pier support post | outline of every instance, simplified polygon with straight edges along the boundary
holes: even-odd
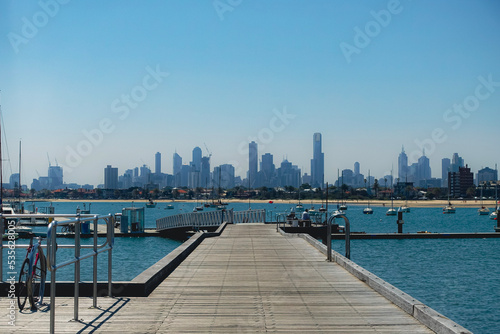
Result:
[[[398,233],[401,234],[403,233],[403,226],[404,222],[403,217],[403,213],[402,211],[398,211],[398,218],[397,222],[398,226]]]

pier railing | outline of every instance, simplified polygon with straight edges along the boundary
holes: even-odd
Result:
[[[252,210],[238,211],[234,212],[232,208],[231,210],[222,210],[202,212],[197,212],[178,214],[158,219],[157,218],[156,225],[157,225],[156,230],[159,231],[170,229],[186,227],[196,228],[218,226],[225,222],[232,224],[249,223],[265,223],[266,214],[266,210]]]
[[[55,306],[56,284],[56,273],[58,269],[69,265],[74,264],[74,320],[78,322],[78,306],[80,275],[80,262],[85,259],[93,257],[93,307],[97,309],[97,257],[99,253],[108,252],[108,295],[111,296],[112,292],[112,252],[114,241],[114,218],[111,214],[103,216],[94,215],[48,214],[0,214],[0,235],[3,235],[5,220],[7,223],[7,234],[13,231],[19,219],[44,218],[53,220],[48,226],[46,246],[42,245],[47,251],[47,268],[51,271],[50,290],[50,333],[55,333]],[[74,229],[75,243],[66,245],[57,243],[57,227],[73,225]],[[82,223],[94,224],[92,233],[93,241],[92,245],[81,245]],[[57,263],[56,253],[59,248],[70,248],[74,249],[74,257],[64,262]],[[106,226],[106,239],[102,244],[98,245],[98,224],[103,222]],[[2,277],[2,254],[3,246],[0,241],[0,281]],[[65,218],[65,221],[53,221],[54,218]],[[26,245],[15,245],[16,248],[26,248]],[[86,249],[90,250],[84,254],[80,254],[82,249]]]

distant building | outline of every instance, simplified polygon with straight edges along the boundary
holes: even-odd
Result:
[[[406,180],[406,179],[408,175],[408,158],[404,150],[404,146],[403,145],[402,150],[403,151],[399,154],[398,161],[398,177],[400,181]]]
[[[118,189],[118,168],[114,168],[110,165],[106,165],[108,166],[104,169],[104,189]]]
[[[229,164],[225,164],[214,168],[214,173],[213,171],[214,178],[214,182],[215,188],[230,189],[235,187],[235,171],[234,166]]]
[[[258,187],[257,175],[258,171],[258,145],[256,142],[252,141],[249,145],[249,165],[248,176],[249,180],[250,188],[253,188]]]
[[[314,133],[313,138],[313,157],[311,160],[311,185],[314,189],[318,187],[323,188],[324,186],[324,153],[322,153],[322,137],[321,133]]]
[[[458,173],[460,167],[464,167],[464,159],[459,156],[458,153],[454,153],[452,159],[450,166],[450,170],[448,171]]]
[[[498,180],[498,173],[496,169],[495,170],[488,167],[485,167],[477,172],[477,178],[476,176],[477,184],[479,185],[484,183],[495,182]]]
[[[201,187],[206,188],[210,187],[211,183],[210,170],[210,157],[201,157],[201,169],[200,174],[201,182]]]
[[[467,197],[467,191],[470,187],[474,187],[473,173],[470,170],[466,164],[466,167],[459,167],[458,172],[449,172],[448,177],[448,187],[450,196],[455,198],[458,197]]]
[[[181,185],[181,177],[182,163],[182,159],[179,154],[175,153],[174,152],[173,159],[173,168],[174,186],[176,187],[180,187]]]
[[[292,186],[296,188],[302,184],[301,175],[301,170],[296,165],[292,165],[292,163],[285,159],[281,164],[281,165],[277,172],[279,182],[278,186],[284,187],[287,186]]]
[[[359,175],[360,173],[360,164],[359,162],[355,162],[354,165],[354,176]]]
[[[19,173],[14,173],[13,175],[12,173],[9,179],[9,185],[8,189],[19,189]]]
[[[158,151],[155,155],[155,174],[161,174],[161,153],[159,152]]]
[[[262,159],[260,171],[260,185],[262,186],[269,187],[273,187],[274,185],[275,171],[275,166],[273,162],[273,155],[269,153],[265,153],[267,154],[262,155]]]
[[[63,170],[61,166],[49,166],[48,172],[49,186],[49,190],[54,190],[63,188],[63,183],[64,185],[63,178]]]
[[[451,160],[448,158],[443,158],[442,161],[442,182],[441,186],[443,187],[447,187],[448,185],[448,173],[450,170]]]

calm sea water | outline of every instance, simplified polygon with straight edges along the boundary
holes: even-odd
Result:
[[[500,322],[495,315],[500,305],[500,239],[437,239],[435,240],[351,240],[351,259],[365,268],[475,333],[500,333]],[[177,247],[182,242],[158,237],[136,238],[116,238],[113,256],[113,280],[131,280],[136,276]],[[441,208],[412,208],[412,212],[404,215],[404,232],[428,231],[433,232],[493,232],[494,221],[485,216],[477,216],[477,208],[458,208],[455,215],[443,215]],[[374,214],[370,216],[362,214],[363,206],[350,205],[346,213],[351,223],[351,231],[363,231],[368,233],[397,232],[396,217],[385,217],[386,208],[373,206]],[[152,228],[156,227],[156,219],[173,214],[192,212],[196,203],[174,202],[175,210],[165,210],[167,203],[159,203],[156,208],[146,209],[146,227]],[[269,221],[278,213],[290,210],[295,204],[245,203],[230,204],[228,208],[237,211],[251,209],[266,209]],[[122,208],[132,206],[132,202],[96,202],[91,205],[91,213],[102,214],[121,212]],[[74,213],[77,206],[83,207],[82,203],[57,202],[53,204],[57,213]],[[99,281],[107,278],[107,254],[99,257]],[[73,280],[73,266],[58,270],[57,280]],[[82,263],[82,280],[92,280],[91,259]],[[58,261],[70,258],[72,250],[60,249],[57,254]],[[344,255],[345,247],[344,242],[335,240],[332,244],[334,249]],[[20,266],[25,254],[24,249],[17,249],[17,265]],[[71,243],[73,239],[61,239],[60,243]],[[309,208],[311,204],[303,203],[305,208]],[[145,205],[135,202],[135,207]],[[4,262],[8,259],[4,251]],[[20,239],[18,243],[26,242]]]

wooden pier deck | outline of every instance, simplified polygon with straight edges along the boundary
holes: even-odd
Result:
[[[283,236],[276,232],[275,226],[260,224],[228,225],[220,237],[205,239],[184,262],[147,297],[113,298],[103,297],[98,299],[99,309],[89,309],[93,301],[89,298],[80,298],[79,318],[81,322],[70,321],[73,317],[73,298],[61,297],[56,299],[56,333],[153,333],[198,332],[209,333],[276,332],[396,333],[433,333],[429,329],[337,264],[324,261],[326,257],[303,239]],[[42,310],[32,313],[16,313],[16,327],[8,326],[9,299],[0,298],[0,333],[43,333],[49,331],[49,312]]]

